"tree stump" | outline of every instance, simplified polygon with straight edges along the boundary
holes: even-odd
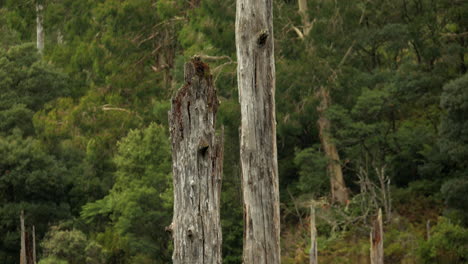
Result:
[[[371,245],[370,250],[370,254],[371,264],[382,264],[384,263],[383,240],[383,232],[382,215],[382,211],[383,210],[379,209],[377,218],[374,221],[372,229],[370,233],[370,243]]]
[[[215,136],[215,123],[217,110],[219,104],[208,65],[204,63],[197,57],[184,65],[185,84],[172,99],[172,105],[169,115],[170,131],[172,143],[173,182],[174,188],[174,213],[171,228],[174,241],[173,264],[216,264],[222,262],[221,248],[222,244],[222,236],[220,222],[220,200],[222,173],[223,151],[223,136]]]

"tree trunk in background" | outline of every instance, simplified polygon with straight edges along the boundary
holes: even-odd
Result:
[[[312,28],[312,24],[309,18],[308,11],[307,0],[298,0],[299,12],[302,18],[302,22],[303,28],[302,32],[305,37],[308,36]]]
[[[41,53],[42,55],[44,48],[44,37],[43,18],[43,5],[37,2],[37,0],[36,1],[36,23],[37,43],[37,48],[40,54]]]
[[[217,264],[222,262],[221,250],[222,246],[222,238],[220,222],[220,200],[223,154],[223,136],[215,136],[215,123],[217,110],[219,104],[208,66],[198,59],[194,59],[185,64],[185,84],[172,99],[172,107],[169,113],[170,131],[172,142],[172,149],[174,196],[174,212],[172,228],[174,243],[173,264]]]
[[[275,75],[272,0],[259,1],[253,0],[237,0],[236,11],[236,42],[238,66],[237,70],[240,104],[241,110],[240,147],[241,172],[244,206],[244,231],[243,264],[280,264],[280,224],[278,175],[277,158],[275,106]]]
[[[35,242],[35,228],[33,225],[32,231],[32,235],[27,232],[25,226],[24,215],[24,211],[22,210],[20,214],[20,225],[21,239],[20,260],[20,264],[36,264]]]
[[[32,256],[33,254],[32,259],[32,263],[35,264],[36,264],[36,244],[35,231],[35,227],[33,224],[32,231]]]
[[[309,255],[310,261],[309,263],[312,264],[318,264],[318,260],[317,243],[317,233],[315,221],[315,210],[314,205],[311,205],[310,211],[311,210],[310,216],[311,220],[310,219],[311,239],[311,246]]]
[[[328,160],[327,171],[330,178],[331,187],[332,201],[344,204],[348,201],[348,192],[345,184],[341,167],[339,154],[330,134],[331,126],[331,122],[326,116],[326,112],[330,105],[330,98],[329,93],[322,85],[317,93],[319,101],[319,105],[317,109],[319,117],[318,122],[320,140],[321,140],[322,147]]]
[[[377,219],[374,220],[373,226],[370,235],[370,241],[371,245],[370,250],[370,254],[371,264],[383,264],[384,262],[383,243],[383,230],[382,215],[382,211],[383,210],[379,209]]]
[[[27,264],[26,249],[26,238],[24,220],[24,211],[22,210],[20,214],[20,224],[21,240],[20,259],[20,264]]]

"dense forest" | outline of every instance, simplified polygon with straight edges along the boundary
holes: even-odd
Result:
[[[241,114],[237,84],[237,66],[235,32],[236,4],[233,0],[0,0],[0,264],[20,263],[21,234],[20,217],[22,211],[28,236],[34,227],[38,263],[170,263],[174,244],[166,227],[171,224],[173,212],[172,160],[168,118],[172,97],[184,82],[184,64],[196,54],[209,64],[219,99],[217,128],[224,127],[224,165],[221,196],[221,214],[223,263],[242,263],[243,221],[239,134]],[[468,263],[468,0],[273,0],[274,50],[276,65],[276,121],[281,223],[281,263],[308,263],[311,244],[311,207],[315,209],[319,263],[369,263],[369,232],[380,208],[383,213],[385,263]]]

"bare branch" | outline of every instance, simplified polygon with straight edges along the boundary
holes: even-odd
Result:
[[[296,32],[298,36],[301,40],[304,39],[304,35],[303,34],[297,27],[293,26],[292,25],[292,29]]]
[[[105,104],[107,105],[104,105],[100,108],[104,111],[119,111],[124,112],[135,115],[137,117],[141,120],[143,119],[135,112],[122,108],[117,107],[113,107],[109,104]]]

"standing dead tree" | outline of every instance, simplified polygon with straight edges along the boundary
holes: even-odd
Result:
[[[311,242],[311,246],[309,254],[309,263],[312,264],[318,264],[318,260],[317,237],[316,220],[315,211],[315,206],[312,204],[310,207],[310,220]]]
[[[21,239],[20,260],[20,264],[36,264],[36,254],[35,249],[36,251],[35,238],[35,228],[36,227],[32,226],[32,234],[26,231],[25,224],[24,215],[24,211],[22,210],[20,214],[20,225]]]
[[[383,243],[383,230],[382,215],[382,211],[383,210],[379,209],[377,218],[374,220],[371,232],[370,233],[370,254],[371,264],[383,264],[384,262]]]
[[[44,32],[44,28],[43,23],[44,25],[44,19],[43,15],[44,7],[38,0],[36,0],[36,35],[37,33],[36,40],[36,45],[38,50],[42,55],[44,48],[44,38],[45,40]]]
[[[172,142],[173,176],[174,192],[174,211],[173,220],[170,229],[173,235],[174,243],[173,264],[217,264],[222,262],[221,250],[222,240],[220,221],[220,201],[223,155],[223,136],[215,136],[215,123],[217,110],[219,104],[208,65],[203,62],[199,58],[195,58],[185,64],[185,84],[172,99],[172,107],[169,113],[170,131]]]
[[[279,200],[279,186],[277,159],[276,130],[275,101],[275,74],[274,51],[273,22],[273,0],[262,1],[252,0],[237,0],[236,9],[236,45],[238,65],[237,70],[239,93],[239,98],[241,109],[240,146],[240,155],[244,209],[244,230],[243,263],[248,264],[266,263],[273,264],[280,264],[280,223]]]

